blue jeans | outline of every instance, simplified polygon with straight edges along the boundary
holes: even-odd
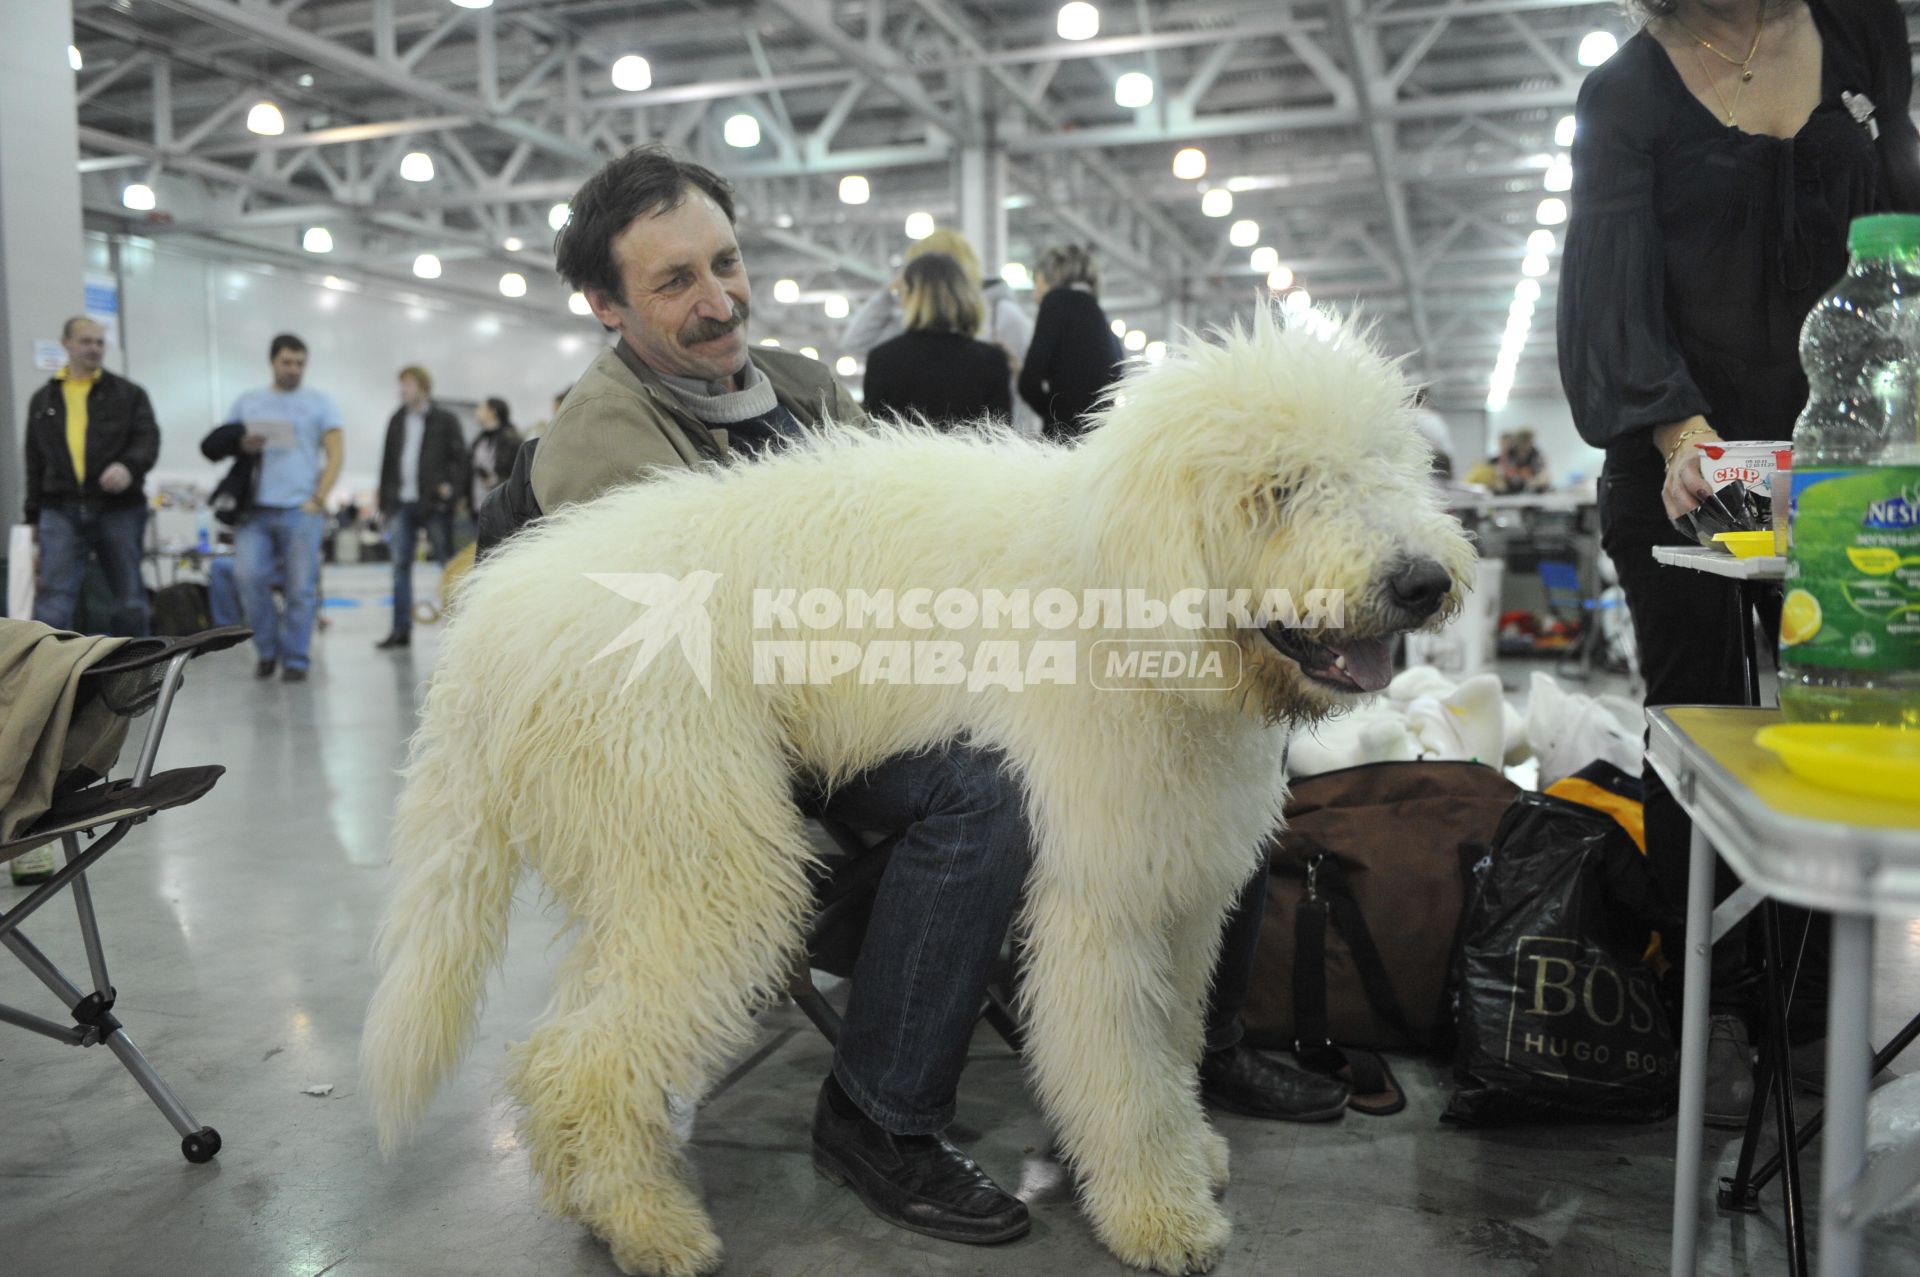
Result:
[[[235,531],[235,573],[246,624],[252,629],[259,660],[279,662],[287,669],[305,670],[309,665],[309,647],[316,609],[321,543],[327,520],[324,513],[308,513],[298,508],[255,507]],[[284,615],[276,606],[272,592],[276,583],[283,587],[285,604]]]
[[[141,570],[142,542],[148,514],[144,504],[122,508],[100,509],[83,502],[43,507],[38,514],[39,567],[33,619],[61,630],[71,629],[90,553],[98,555],[114,598],[112,634],[143,638],[149,633],[149,611]]]
[[[1000,756],[955,743],[932,751],[889,759],[823,798],[802,796],[803,808],[860,828],[903,830],[884,873],[851,983],[850,999],[833,1065],[834,1075],[860,1109],[887,1130],[900,1134],[933,1134],[953,1119],[957,1086],[992,969],[1019,901],[1031,855],[1019,784],[1000,773]]]
[[[389,539],[393,560],[393,618],[392,633],[397,636],[410,636],[413,620],[412,572],[418,535],[423,528],[427,533],[433,560],[443,568],[452,556],[452,512],[422,513],[416,502],[401,503],[389,517]]]

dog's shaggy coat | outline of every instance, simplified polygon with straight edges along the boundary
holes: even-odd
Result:
[[[1191,343],[1125,381],[1102,426],[1074,447],[906,429],[832,430],[756,465],[673,475],[618,490],[527,531],[469,576],[429,691],[392,837],[394,889],[377,950],[383,973],[369,1012],[362,1060],[387,1148],[419,1115],[466,1048],[522,868],[536,872],[576,930],[543,1022],[511,1052],[508,1083],[546,1203],[604,1237],[622,1271],[677,1277],[713,1270],[721,1250],[669,1121],[668,1096],[697,1096],[751,1036],[751,1015],[783,986],[808,916],[810,844],[793,798],[796,775],[828,787],[889,757],[960,737],[1002,750],[1025,793],[1034,855],[1024,908],[1026,1059],[1099,1238],[1125,1262],[1170,1273],[1205,1271],[1227,1243],[1225,1140],[1209,1126],[1196,1092],[1204,1000],[1227,908],[1281,817],[1285,726],[1325,715],[1351,699],[1332,657],[1361,652],[1428,618],[1397,605],[1389,578],[1410,559],[1438,560],[1452,581],[1442,614],[1457,605],[1472,550],[1432,497],[1399,372],[1355,334],[1324,342],[1261,312],[1250,328]],[[1153,638],[1232,643],[1245,665],[1238,686],[1094,688],[1093,644],[1142,630],[849,629],[786,634],[752,630],[753,589],[850,590],[1135,590],[1164,601],[1187,589],[1345,591],[1345,628],[1280,643],[1261,628],[1179,629],[1170,618]],[[983,640],[1072,641],[1080,657],[1075,682],[1024,687],[755,681],[754,639],[956,640],[970,657]],[[673,642],[636,672],[632,649],[595,659],[643,610],[583,574],[706,574],[712,583],[710,695]]]

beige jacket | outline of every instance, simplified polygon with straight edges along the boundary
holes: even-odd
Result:
[[[552,513],[568,503],[586,501],[659,468],[689,467],[705,460],[724,461],[727,454],[727,431],[702,424],[662,380],[621,345],[603,351],[569,393],[556,416],[544,431],[531,468],[532,491],[542,513]],[[866,425],[867,417],[821,362],[793,353],[755,346],[748,357],[770,379],[777,401],[805,425],[818,425],[825,417],[845,424]]]
[[[73,713],[81,674],[128,642],[123,638],[76,635],[28,620],[0,620],[0,841],[10,840],[50,809],[56,779],[80,764],[102,776],[110,769],[127,734],[128,722],[96,698],[77,715]]]

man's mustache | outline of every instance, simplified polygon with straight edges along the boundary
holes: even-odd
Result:
[[[749,320],[750,307],[745,301],[732,301],[733,312],[727,320],[701,319],[682,331],[681,342],[683,346],[696,345],[722,337],[742,326]]]

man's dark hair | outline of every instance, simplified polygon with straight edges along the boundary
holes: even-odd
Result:
[[[555,237],[556,267],[561,277],[581,292],[596,291],[621,303],[626,301],[623,282],[613,257],[612,242],[637,216],[668,212],[682,205],[690,188],[711,197],[732,224],[735,218],[732,186],[708,168],[681,157],[661,143],[647,143],[606,164],[577,190],[569,206],[569,219]]]
[[[282,351],[289,350],[301,353],[306,353],[308,348],[304,341],[295,335],[285,333],[274,336],[270,346],[270,361],[276,358]]]
[[[98,321],[87,315],[77,315],[69,318],[64,322],[62,330],[62,340],[69,339],[73,337],[75,327],[80,324],[87,323],[99,326]]]

